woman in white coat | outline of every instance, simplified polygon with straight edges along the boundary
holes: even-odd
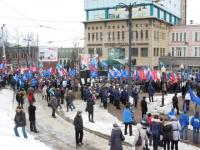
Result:
[[[143,148],[146,148],[148,150],[148,137],[146,131],[146,127],[141,125],[142,124],[137,124],[137,129],[134,134],[134,140],[133,145],[135,146],[135,150],[143,150]],[[139,138],[139,134],[141,136],[142,144],[140,146],[136,146],[136,144]]]

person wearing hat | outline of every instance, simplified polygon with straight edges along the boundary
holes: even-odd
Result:
[[[83,145],[82,141],[83,139],[83,122],[82,115],[82,111],[78,111],[74,119],[75,133],[76,145],[79,146]]]
[[[122,143],[125,139],[125,137],[124,137],[122,132],[120,128],[117,123],[114,123],[113,126],[113,128],[111,132],[110,141],[109,139],[110,150],[123,150]]]
[[[25,128],[26,124],[26,120],[25,113],[19,105],[16,109],[15,119],[14,117],[15,124],[14,131],[16,136],[19,137],[18,128],[19,127],[23,128],[22,129],[22,131],[24,138],[28,139],[26,138],[28,138],[26,132]]]
[[[180,138],[183,140],[187,140],[187,136],[189,121],[189,115],[188,115],[186,110],[183,111],[185,112],[181,113],[179,120],[179,121],[181,125]]]
[[[177,120],[176,116],[172,116],[174,117],[171,117],[170,121],[171,121],[172,130],[173,130],[172,134],[171,149],[172,150],[174,149],[175,146],[175,150],[178,150],[178,143],[180,139],[180,134],[181,126],[179,122]]]
[[[191,121],[191,125],[193,126],[193,142],[194,144],[198,144],[199,142],[199,136],[200,122],[199,112],[198,111],[194,113],[196,114],[192,117]]]

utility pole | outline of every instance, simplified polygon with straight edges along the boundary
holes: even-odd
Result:
[[[32,63],[30,55],[30,41],[32,41],[30,34],[28,34],[27,39],[25,39],[23,40],[28,42],[28,49],[26,55],[26,60],[27,66],[28,68],[31,63]]]

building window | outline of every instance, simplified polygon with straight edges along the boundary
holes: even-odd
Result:
[[[101,31],[100,34],[100,39],[102,42],[103,37],[102,39],[103,36]]]
[[[88,30],[90,30],[90,27],[88,27]]]
[[[94,30],[94,27],[92,27],[92,30]]]
[[[124,31],[122,31],[122,40],[126,39],[125,38]]]
[[[163,48],[163,55],[161,56],[165,56],[165,48]]]
[[[88,33],[88,41],[90,41],[90,33]]]
[[[113,29],[115,29],[115,26],[113,26]]]
[[[141,39],[143,39],[143,30],[141,30],[140,34],[141,32]]]
[[[93,41],[95,36],[94,33],[92,33],[92,39]]]
[[[175,55],[174,51],[174,47],[172,47],[172,56],[175,56],[174,53]]]
[[[195,41],[198,41],[198,32],[195,32]]]
[[[174,43],[175,39],[175,33],[172,33],[172,40]]]
[[[132,48],[131,55],[132,56],[138,57],[138,48]]]
[[[180,40],[182,43],[183,38],[182,40],[182,33],[180,33]]]
[[[117,34],[117,40],[120,40],[120,31],[118,31]]]
[[[94,54],[94,48],[89,48],[88,51],[89,54]]]
[[[145,36],[146,34],[146,39],[148,39],[148,31],[147,29],[145,33],[146,33]]]
[[[176,33],[176,41],[178,41],[178,33]]]
[[[96,41],[98,41],[98,32],[96,32]]]
[[[98,27],[96,27],[96,30],[98,30]]]
[[[156,56],[156,48],[154,48],[154,52],[153,55]]]
[[[197,53],[198,49],[199,48],[195,47],[195,57],[199,56],[197,55],[198,51]]]
[[[96,53],[99,55],[97,56],[102,56],[102,48],[96,48]]]
[[[138,40],[138,31],[135,31],[136,35],[136,40]]]
[[[159,48],[157,48],[157,51],[156,56],[159,56]]]
[[[148,57],[148,48],[141,48],[141,57]]]
[[[113,39],[114,41],[115,39],[115,32],[112,33]]]
[[[124,28],[124,25],[122,25],[122,28]]]
[[[161,54],[163,54],[163,50],[164,49],[160,48],[160,56],[164,56]]]
[[[112,33],[108,32],[108,40],[111,40],[111,34]]]
[[[184,33],[184,40],[186,43],[186,33]]]

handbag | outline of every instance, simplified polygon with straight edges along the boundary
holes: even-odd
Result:
[[[139,129],[138,132],[139,130],[139,136],[135,146],[141,146],[142,144],[142,140]]]
[[[125,138],[121,132],[121,140],[124,141],[125,141]]]

